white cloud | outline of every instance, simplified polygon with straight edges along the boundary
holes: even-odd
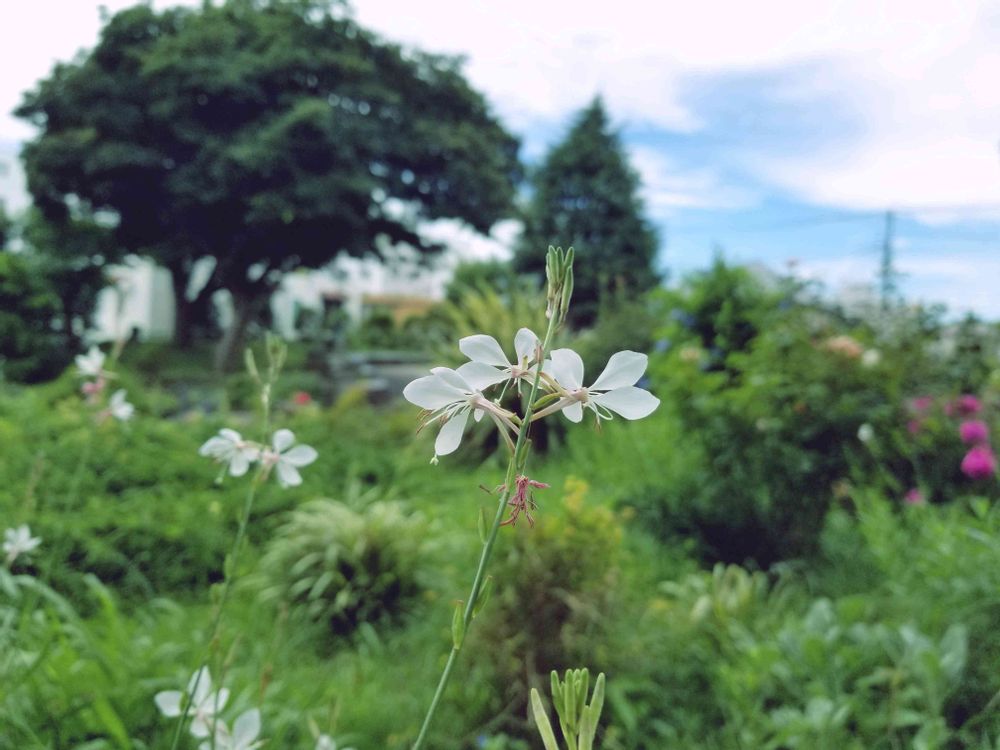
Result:
[[[673,216],[679,209],[692,208],[704,209],[719,208],[740,208],[753,205],[756,201],[756,196],[747,190],[727,185],[715,169],[709,167],[689,168],[683,167],[662,150],[646,146],[632,146],[627,149],[630,163],[638,171],[642,184],[642,195],[648,213],[655,219],[664,219]]]
[[[1000,202],[1000,85],[1000,14],[988,0],[851,0],[847,2],[783,0],[739,4],[726,0],[652,4],[642,0],[621,0],[617,2],[512,0],[457,3],[452,0],[425,0],[418,5],[397,0],[357,0],[357,18],[388,36],[426,49],[468,55],[467,73],[514,128],[526,132],[544,122],[553,127],[598,92],[604,95],[617,123],[695,134],[708,127],[733,129],[730,139],[737,163],[765,183],[771,182],[799,198],[841,207],[870,208]],[[776,149],[743,137],[737,123],[709,123],[696,81],[711,87],[713,75],[793,70],[804,74],[768,93],[804,111],[817,106],[817,95],[847,105],[862,118],[858,132],[824,133],[827,148],[805,148],[793,138]],[[34,81],[48,73],[52,64],[97,41],[97,0],[37,0],[0,5],[0,45],[9,60],[0,70],[0,111],[9,111]],[[665,183],[650,192],[650,206],[704,205],[706,183],[723,188],[714,161],[683,175],[689,184]],[[31,135],[30,127],[0,113],[0,138],[20,139]],[[102,0],[114,12],[134,0]]]

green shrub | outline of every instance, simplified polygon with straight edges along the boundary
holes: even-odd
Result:
[[[334,500],[315,500],[295,509],[267,546],[260,562],[259,582],[264,600],[289,602],[313,620],[326,623],[335,635],[350,633],[362,623],[374,623],[398,614],[426,586],[426,525],[419,516],[407,515],[398,502],[376,502],[359,511]]]
[[[540,510],[534,527],[529,529],[523,517],[497,553],[492,573],[496,579],[493,595],[483,614],[484,624],[472,631],[470,649],[488,652],[497,672],[493,696],[494,710],[503,711],[505,731],[527,739],[537,730],[525,723],[529,690],[532,686],[547,685],[551,670],[565,670],[568,664],[586,663],[599,669],[611,656],[613,646],[600,637],[608,611],[616,600],[616,588],[620,580],[624,533],[621,517],[609,508],[591,504],[585,499],[589,489],[587,483],[572,477],[566,480],[561,505],[555,490],[539,490]]]

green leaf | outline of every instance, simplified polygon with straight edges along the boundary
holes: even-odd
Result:
[[[487,522],[484,509],[480,506],[477,522],[478,530],[481,543],[485,545],[488,539]]]
[[[559,750],[549,719],[546,713],[539,693],[537,689],[531,688],[531,701],[532,713],[535,723],[542,738],[545,750]]]
[[[456,651],[460,649],[464,640],[465,631],[464,614],[464,602],[459,601],[456,606],[453,618],[452,627],[453,645]]]
[[[487,576],[486,580],[481,588],[476,600],[472,613],[473,618],[477,617],[488,602],[492,593],[493,583],[493,576]]]

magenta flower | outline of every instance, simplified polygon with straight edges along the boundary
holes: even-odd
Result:
[[[967,476],[973,479],[988,479],[996,473],[996,458],[990,447],[985,445],[976,445],[970,449],[961,462],[961,471]]]
[[[926,413],[933,407],[933,397],[929,396],[921,396],[911,400],[910,405],[911,410],[917,413]]]
[[[955,405],[959,414],[965,416],[975,415],[981,411],[982,407],[981,401],[975,396],[970,394],[964,394],[956,400]]]
[[[907,491],[904,496],[904,502],[909,505],[924,505],[926,501],[922,493],[919,489],[914,487]]]
[[[918,419],[912,419],[907,422],[907,429],[910,434],[917,434],[922,428],[922,421]]]
[[[989,436],[987,424],[980,420],[966,420],[961,423],[959,430],[961,439],[964,443],[972,445],[981,444],[988,442]]]

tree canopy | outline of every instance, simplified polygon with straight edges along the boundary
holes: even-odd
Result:
[[[462,75],[460,60],[401,48],[360,27],[341,6],[322,0],[228,0],[220,5],[158,11],[142,4],[108,18],[96,49],[72,62],[60,65],[25,98],[16,113],[41,127],[41,133],[23,152],[30,192],[47,215],[65,213],[70,207],[113,211],[119,219],[115,236],[126,250],[151,257],[172,271],[178,296],[180,336],[186,327],[185,313],[198,304],[188,287],[195,262],[210,257],[215,269],[201,296],[225,288],[233,294],[237,317],[228,349],[233,350],[245,325],[287,271],[299,267],[321,267],[343,253],[362,257],[405,242],[423,253],[436,249],[417,232],[419,220],[455,216],[482,232],[509,213],[520,172],[517,140],[507,133]]]
[[[574,298],[571,320],[580,326],[594,322],[601,299],[612,293],[629,294],[649,290],[660,280],[653,266],[657,249],[657,235],[642,214],[642,204],[638,195],[639,179],[628,163],[618,136],[612,129],[602,101],[598,98],[580,113],[565,139],[553,148],[532,177],[533,194],[525,212],[525,229],[515,256],[515,266],[522,271],[541,274],[544,270],[544,248],[550,244],[574,247],[576,252]]]

